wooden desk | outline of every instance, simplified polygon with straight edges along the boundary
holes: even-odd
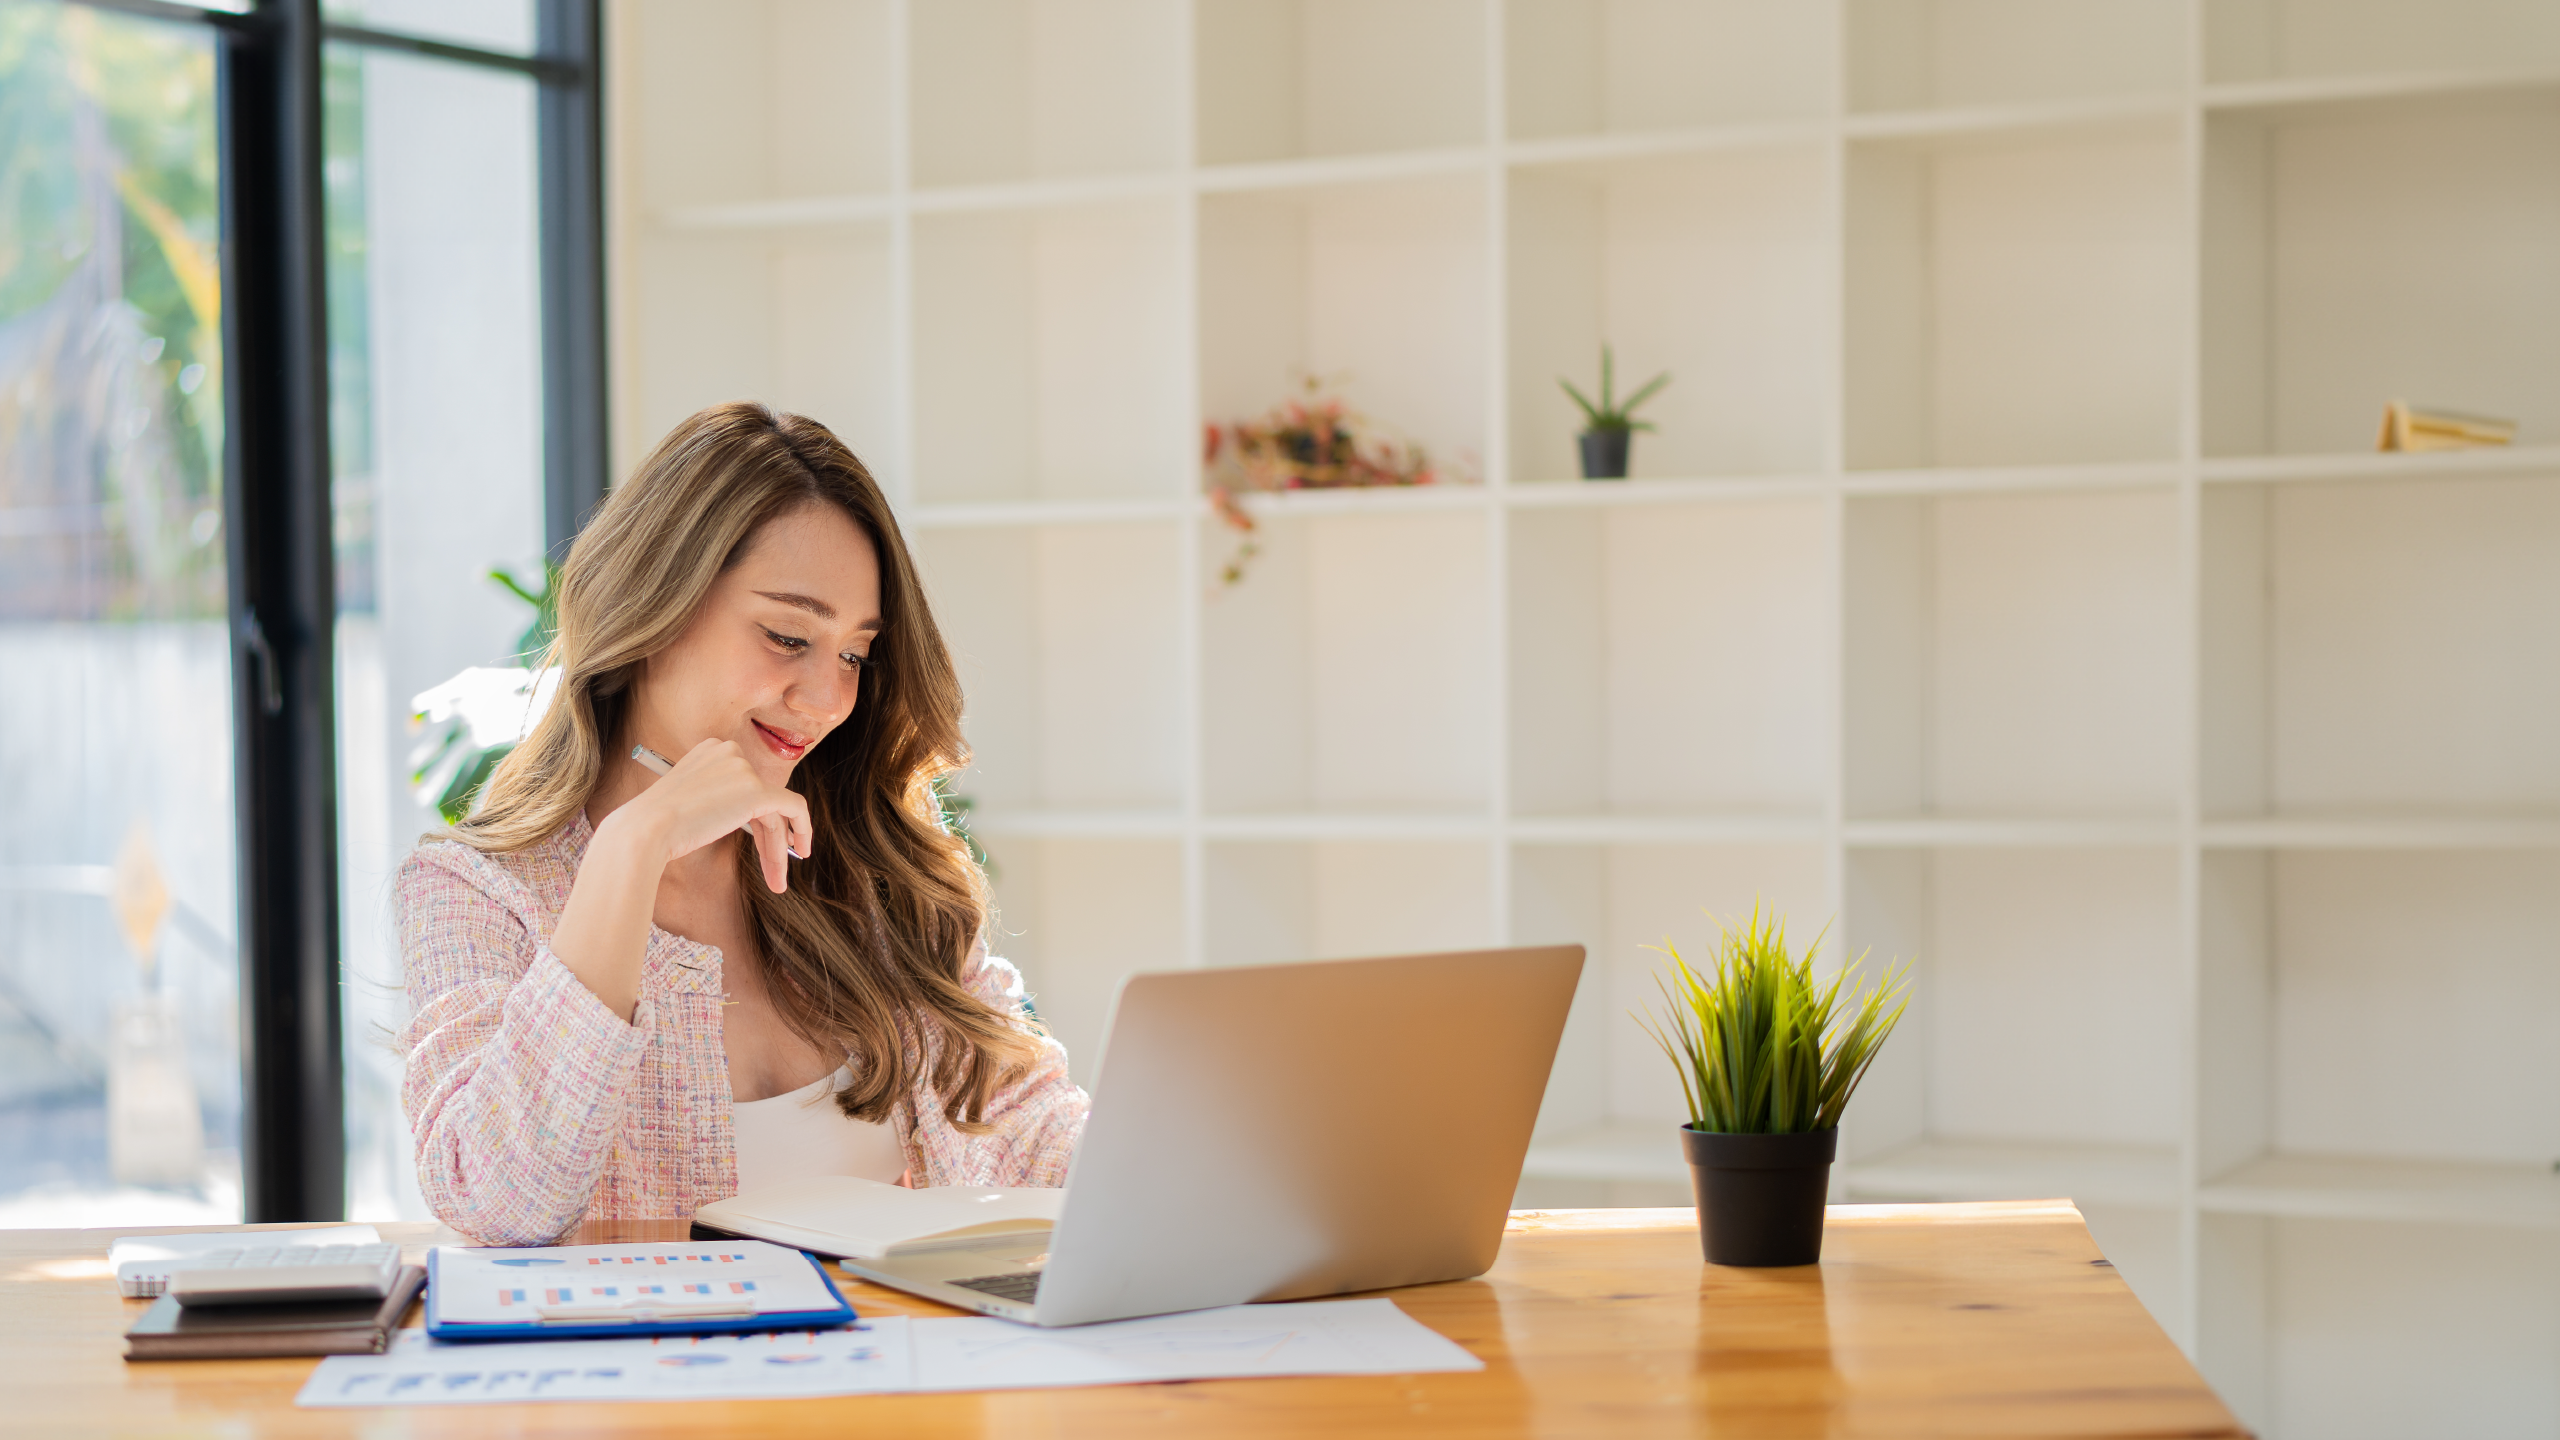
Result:
[[[2065,1201],[1833,1208],[1821,1267],[1745,1271],[1702,1264],[1692,1210],[1527,1211],[1514,1214],[1496,1267],[1481,1279],[1395,1292],[1401,1307],[1489,1362],[1482,1373],[1204,1382],[1025,1392],[778,1401],[301,1411],[291,1405],[314,1360],[125,1362],[119,1335],[145,1303],[121,1300],[103,1260],[113,1231],[0,1231],[0,1422],[13,1434],[422,1435],[756,1434],[768,1437],[948,1436],[1031,1437],[1202,1434],[1242,1436],[1624,1435],[1849,1436],[2237,1436],[2245,1433],[2132,1296]],[[951,1314],[944,1307],[855,1283],[846,1291],[868,1313]],[[580,1239],[596,1243],[681,1237],[680,1221],[593,1226]],[[381,1226],[404,1245],[434,1243],[437,1226]]]

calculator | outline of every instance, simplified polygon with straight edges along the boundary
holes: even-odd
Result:
[[[182,1307],[336,1301],[379,1300],[389,1295],[400,1268],[399,1246],[389,1243],[376,1244],[253,1246],[208,1251],[183,1258],[168,1279],[167,1292]]]

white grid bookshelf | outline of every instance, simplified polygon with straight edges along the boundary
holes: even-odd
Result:
[[[995,858],[1008,936],[1057,1031],[1090,1067],[1113,984],[1129,970],[1557,939],[1592,951],[1522,1192],[1543,1203],[1679,1203],[1675,1089],[1622,1012],[1648,995],[1646,945],[1763,898],[1865,951],[1918,957],[1919,1000],[1853,1112],[1839,1182],[1855,1198],[2072,1194],[2143,1299],[2248,1419],[2279,1435],[2442,1430],[2449,1387],[2480,1434],[2560,1426],[2547,1385],[2489,1362],[2540,1320],[2506,1271],[2560,1283],[2559,910],[2560,423],[2560,10],[2524,0],[1336,0],[622,0],[613,27],[616,386],[623,460],[699,404],[748,394],[824,418],[870,460],[898,502],[970,686],[977,830]],[[1346,375],[1350,398],[1459,465],[1471,484],[1250,498],[1261,551],[1238,586],[1217,579],[1236,541],[1199,494],[1199,424],[1260,413],[1300,370]],[[1586,377],[1606,339],[1629,377],[1674,371],[1626,483],[1576,481],[1558,373]],[[2403,396],[2518,416],[2528,445],[2442,456],[2366,452],[2383,401]],[[2337,1298],[2377,1246],[2448,1258],[2373,1269],[2383,1299]],[[2440,1357],[2426,1378],[2369,1357],[2414,1344]]]

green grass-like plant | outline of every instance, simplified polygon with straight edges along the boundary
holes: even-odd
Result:
[[[1781,916],[1764,917],[1758,905],[1740,928],[1718,920],[1721,934],[1711,965],[1703,971],[1687,963],[1668,942],[1656,948],[1670,958],[1668,972],[1656,975],[1668,1013],[1634,1017],[1678,1068],[1691,1119],[1689,1128],[1716,1133],[1775,1134],[1836,1128],[1849,1099],[1908,1004],[1908,967],[1888,967],[1881,983],[1862,989],[1857,980],[1863,954],[1826,981],[1816,980],[1811,966],[1822,937],[1791,959]]]
[[[1559,377],[1558,384],[1582,413],[1587,431],[1596,433],[1646,431],[1655,430],[1652,422],[1634,419],[1632,412],[1671,382],[1669,372],[1658,374],[1621,402],[1614,397],[1614,358],[1612,348],[1603,345],[1599,399],[1595,402],[1569,380]]]

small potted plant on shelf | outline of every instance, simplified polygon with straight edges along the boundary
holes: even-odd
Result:
[[[1628,473],[1632,433],[1656,429],[1650,422],[1633,419],[1634,410],[1665,387],[1672,377],[1666,372],[1655,375],[1622,403],[1614,400],[1614,360],[1611,348],[1604,345],[1602,353],[1599,398],[1596,404],[1570,381],[1559,377],[1559,384],[1585,417],[1585,427],[1578,437],[1584,479],[1625,479]]]
[[[1781,918],[1764,919],[1757,905],[1744,927],[1724,926],[1712,964],[1702,973],[1666,944],[1670,972],[1657,976],[1668,1010],[1658,1020],[1636,1017],[1678,1068],[1691,1119],[1681,1132],[1699,1212],[1705,1259],[1742,1267],[1816,1264],[1820,1257],[1829,1171],[1837,1149],[1837,1128],[1848,1100],[1908,1003],[1908,973],[1889,968],[1879,984],[1861,987],[1856,959],[1826,982],[1815,979],[1811,964],[1821,938],[1791,959]]]

